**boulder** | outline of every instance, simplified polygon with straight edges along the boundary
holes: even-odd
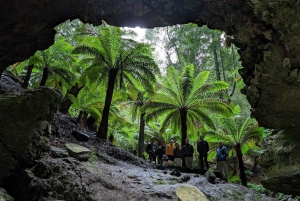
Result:
[[[73,133],[72,134],[77,140],[86,142],[87,141],[90,139],[90,135],[84,130],[75,130],[71,132]]]
[[[61,158],[68,157],[69,155],[67,150],[65,149],[53,146],[51,146],[50,149],[52,156],[52,157],[57,158]]]
[[[19,172],[10,177],[10,179],[6,185],[9,192],[13,195],[16,200],[25,201],[41,201],[45,199],[55,201],[60,200],[80,201],[85,200],[89,200],[88,196],[90,192],[87,182],[83,179],[83,175],[87,173],[86,170],[78,160],[74,158],[59,158],[45,157],[40,159],[34,167]]]
[[[15,199],[9,195],[5,189],[1,188],[0,189],[0,201],[12,201]]]
[[[208,201],[206,197],[199,189],[194,186],[190,185],[181,185],[183,186],[179,186],[176,191],[176,195],[177,195],[180,201]]]
[[[179,171],[176,169],[172,169],[171,173],[169,174],[175,176],[180,177],[181,175],[180,171]]]
[[[212,170],[208,170],[205,174],[205,176],[208,182],[212,183],[213,185],[215,182],[216,176]]]
[[[67,142],[66,147],[70,155],[71,156],[78,159],[78,160],[82,161],[86,161],[88,160],[90,156],[90,152],[91,152],[90,150],[84,147],[77,144],[72,143],[68,143]]]
[[[265,188],[273,191],[280,192],[285,194],[300,195],[300,153],[299,155],[300,146],[299,142],[300,140],[300,135],[290,130],[283,130],[272,135],[265,139],[264,146],[266,150],[260,157],[258,161],[259,165],[267,169],[263,178],[262,183]]]

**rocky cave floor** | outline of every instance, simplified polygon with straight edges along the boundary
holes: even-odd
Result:
[[[179,176],[170,175],[171,170],[159,170],[145,160],[138,158],[132,154],[115,146],[109,142],[97,138],[94,132],[84,129],[70,116],[59,113],[56,113],[51,124],[50,151],[43,152],[40,158],[33,166],[29,167],[12,177],[7,184],[10,193],[14,198],[15,201],[51,201],[56,200],[77,201],[127,201],[131,200],[144,201],[148,200],[151,201],[178,200],[176,193],[176,189],[180,186],[189,184],[199,188],[209,200],[214,201],[253,201],[257,200],[272,201],[277,199],[263,195],[243,186],[222,181],[215,184],[210,183],[205,176],[193,173],[183,173]],[[91,151],[87,156],[75,156],[71,157],[66,149],[66,143],[74,143],[87,148]],[[2,76],[0,83],[0,89],[5,90],[20,91],[22,89],[18,83],[12,82],[7,76]],[[260,173],[251,180],[259,182]],[[23,195],[27,195],[26,199]]]
[[[212,184],[207,181],[206,177],[199,174],[189,173],[182,173],[179,177],[170,175],[171,170],[158,170],[150,164],[142,159],[137,158],[136,156],[113,145],[109,142],[101,140],[95,137],[95,133],[84,129],[78,125],[74,119],[64,114],[58,113],[52,123],[52,130],[51,145],[56,147],[65,148],[65,143],[75,143],[84,146],[91,150],[90,158],[85,162],[76,162],[80,168],[80,174],[86,186],[86,199],[91,200],[104,201],[113,200],[111,201],[144,200],[162,201],[165,200],[179,200],[175,193],[177,188],[182,185],[187,184],[195,186],[203,192],[209,200],[222,200],[226,201],[233,200],[249,200],[247,201],[259,200],[272,201],[276,199],[259,194],[249,189],[237,184],[221,182],[217,184]],[[91,138],[86,142],[78,141],[71,133],[76,130]]]

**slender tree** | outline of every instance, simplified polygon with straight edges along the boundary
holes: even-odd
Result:
[[[147,100],[147,99],[144,92],[139,91],[137,97],[133,100],[126,103],[128,105],[130,105],[131,115],[132,113],[132,119],[135,120],[139,113],[139,125],[140,123],[139,130],[138,148],[138,152],[137,152],[139,157],[143,157],[144,148],[145,140],[144,141],[145,137],[145,120],[144,115],[145,117],[145,111],[140,111],[141,107],[144,106],[144,105]]]

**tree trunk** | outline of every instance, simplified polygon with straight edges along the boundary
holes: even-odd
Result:
[[[21,88],[27,89],[28,87],[31,76],[32,70],[34,66],[33,63],[32,65],[28,65],[27,68],[27,72],[24,80],[21,86],[23,87]]]
[[[144,135],[145,121],[144,119],[145,113],[142,113],[140,116],[140,126],[139,135],[138,150],[138,155],[141,159],[143,157],[144,147]]]
[[[254,160],[254,164],[252,170],[253,175],[256,171],[256,168],[258,164],[258,156],[255,156]]]
[[[227,82],[226,81],[225,70],[223,59],[222,52],[221,44],[219,42],[219,47],[220,57],[221,69],[222,67],[223,81]]]
[[[91,114],[87,120],[87,126],[89,130],[96,132],[97,130],[96,120]]]
[[[111,104],[113,95],[116,78],[118,71],[118,69],[111,69],[109,72],[108,86],[107,86],[105,102],[104,108],[102,114],[102,118],[99,129],[96,136],[102,139],[107,139],[108,124],[109,114]]]
[[[235,64],[234,49],[234,45],[231,46],[232,54],[232,61],[233,69],[235,72]],[[234,81],[232,89],[232,91],[229,96],[232,97],[235,91],[236,85],[236,79],[235,81],[236,77],[236,72],[234,75]]]
[[[236,153],[238,158],[239,164],[240,174],[240,178],[242,182],[242,185],[247,187],[247,179],[246,177],[244,165],[242,156],[241,145],[238,143],[235,147]]]
[[[78,83],[77,83],[69,90],[68,91],[66,95],[63,99],[61,103],[60,102],[59,110],[61,113],[66,114],[68,113],[68,111],[72,104],[71,100],[68,98],[68,94],[72,94],[73,96],[77,98],[78,95],[81,90],[85,86],[79,87],[78,88]]]
[[[47,66],[45,66],[43,70],[43,73],[42,78],[40,84],[40,86],[45,86],[49,75],[49,67]]]
[[[80,111],[80,112],[76,120],[82,127],[86,128],[87,126],[87,119],[88,113],[84,111]]]
[[[216,77],[219,82],[221,79],[220,71],[219,66],[218,58],[217,53],[217,45],[214,45],[213,50],[214,61],[215,65]],[[212,33],[212,40],[215,40],[215,33]]]
[[[185,108],[180,110],[181,126],[181,144],[182,146],[185,145],[185,139],[187,139],[187,109]]]

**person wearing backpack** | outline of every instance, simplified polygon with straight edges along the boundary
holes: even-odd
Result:
[[[207,171],[209,169],[209,165],[207,159],[209,148],[208,142],[204,140],[204,137],[202,136],[200,136],[200,140],[197,143],[197,150],[199,154],[200,166],[200,167],[202,170],[204,166],[203,164],[203,160],[205,163]]]
[[[222,141],[220,141],[218,142],[217,155],[217,166],[222,176],[222,180],[223,179],[226,181],[228,181],[227,177],[228,175],[228,171],[227,160],[228,152],[226,147],[224,146],[223,145]]]

